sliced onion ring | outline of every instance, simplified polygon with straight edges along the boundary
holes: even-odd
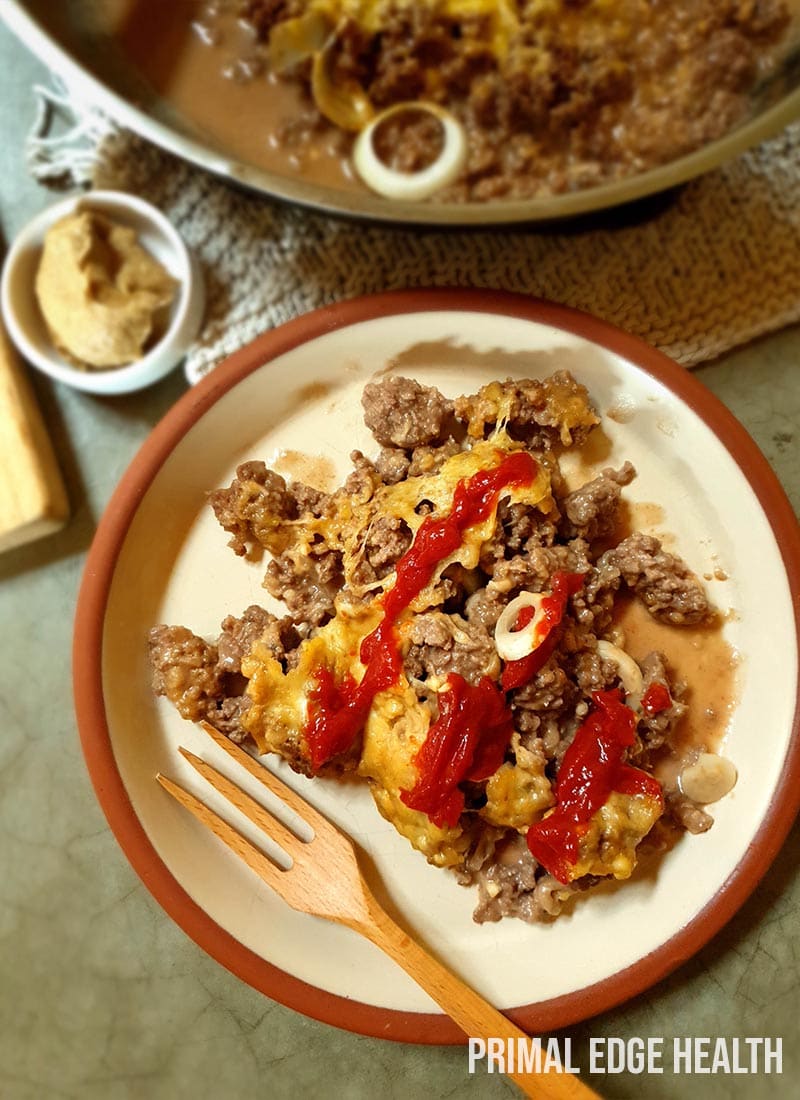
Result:
[[[359,134],[353,147],[353,164],[361,179],[373,190],[384,197],[404,201],[418,201],[426,199],[451,183],[459,176],[466,162],[468,149],[466,133],[460,122],[449,112],[435,104],[419,101],[396,104],[377,115]],[[390,117],[409,111],[422,111],[435,115],[443,130],[443,140],[440,154],[435,161],[417,172],[402,172],[391,168],[380,159],[375,151],[374,136],[377,128]]]
[[[597,651],[601,659],[614,662],[617,666],[619,677],[627,697],[626,701],[628,706],[636,709],[640,703],[643,687],[643,678],[641,670],[635,660],[623,650],[607,640],[597,640]]]
[[[544,625],[541,609],[546,594],[523,592],[508,604],[500,616],[495,627],[495,645],[498,655],[505,661],[518,660],[527,656],[541,644],[547,633],[541,629]],[[528,607],[534,607],[534,615],[530,622],[517,631],[513,629],[521,611]]]

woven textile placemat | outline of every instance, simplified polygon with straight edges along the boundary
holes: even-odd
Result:
[[[194,382],[229,354],[269,328],[316,307],[361,294],[387,289],[441,285],[503,289],[540,296],[593,313],[645,339],[689,367],[800,319],[800,123],[730,163],[659,200],[637,208],[628,223],[616,216],[614,225],[577,223],[555,231],[528,228],[463,232],[395,229],[347,221],[289,206],[239,190],[118,127],[63,89],[37,88],[41,110],[27,150],[31,172],[41,181],[126,190],[149,200],[167,214],[201,262],[207,279],[208,303],[205,324],[185,363],[188,377]],[[68,132],[53,132],[53,117],[59,114],[70,119]]]

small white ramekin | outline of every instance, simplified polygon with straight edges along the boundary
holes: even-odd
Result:
[[[199,266],[175,228],[158,209],[138,197],[115,191],[91,191],[67,199],[42,211],[20,232],[8,252],[0,284],[0,306],[10,336],[26,360],[51,377],[81,390],[97,394],[122,394],[143,388],[159,380],[177,366],[199,331],[205,306],[205,288]],[[53,224],[77,210],[93,210],[134,229],[141,245],[162,264],[177,282],[179,288],[170,310],[168,326],[160,339],[141,359],[120,367],[103,369],[80,369],[66,359],[54,346],[35,296],[35,279],[45,235]]]

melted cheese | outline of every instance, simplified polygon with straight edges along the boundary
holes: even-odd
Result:
[[[522,747],[516,734],[512,742],[516,763],[504,763],[486,783],[486,804],[471,824],[440,828],[424,813],[410,809],[401,800],[401,791],[413,789],[417,778],[415,759],[434,718],[429,701],[420,699],[403,674],[395,685],[375,696],[360,741],[334,763],[334,769],[353,768],[368,782],[379,812],[432,863],[441,866],[461,866],[481,820],[491,825],[524,831],[554,803],[551,785],[545,773],[545,758]],[[338,683],[348,677],[359,683],[366,670],[360,659],[360,645],[382,619],[380,592],[369,601],[355,605],[339,598],[335,617],[301,644],[295,667],[285,672],[265,643],[257,642],[242,663],[251,703],[242,720],[262,753],[277,752],[299,767],[308,769],[308,749],[304,739],[310,693],[316,685],[315,670],[325,666]],[[498,466],[509,453],[520,448],[501,429],[493,437],[449,458],[437,474],[420,475],[393,485],[367,487],[360,497],[338,492],[324,517],[306,516],[292,524],[283,523],[265,534],[275,543],[302,556],[321,542],[344,553],[346,575],[360,560],[371,522],[381,516],[398,516],[415,534],[425,518],[416,511],[422,501],[429,501],[439,516],[449,513],[457,485],[482,470]],[[570,878],[593,875],[629,878],[636,863],[636,847],[662,813],[661,803],[645,795],[623,795],[615,792],[593,817],[580,841],[580,853]],[[482,546],[493,537],[497,525],[496,508],[485,520],[466,529],[459,549],[437,565],[433,579],[397,621],[398,643],[408,631],[412,615],[442,604],[439,580],[444,569],[456,562],[470,570],[478,564]],[[505,488],[499,496],[538,507],[546,514],[553,506],[548,468],[540,463],[533,484]],[[386,590],[395,582],[393,572],[375,586]]]
[[[307,722],[309,696],[315,685],[314,671],[325,666],[338,682],[349,676],[359,683],[366,671],[360,659],[360,643],[380,623],[382,612],[378,595],[367,603],[355,606],[339,598],[335,617],[301,644],[295,667],[285,672],[264,643],[258,641],[241,664],[251,703],[241,720],[262,753],[277,752],[298,766],[307,766],[308,754],[303,732]],[[442,829],[434,825],[426,814],[409,809],[400,799],[400,792],[414,787],[417,776],[414,760],[431,724],[432,710],[427,701],[420,701],[404,675],[391,689],[375,695],[361,740],[338,766],[357,766],[358,774],[368,780],[379,811],[432,862],[447,867],[461,863],[471,839],[460,826]],[[330,516],[306,518],[274,529],[276,540],[303,555],[312,541],[324,539],[328,547],[340,549],[352,569],[362,550],[369,524],[378,516],[398,516],[416,533],[425,518],[415,511],[422,501],[431,501],[438,516],[449,513],[457,485],[477,472],[497,466],[519,446],[502,433],[448,459],[437,474],[424,475],[378,489],[366,500],[339,493]],[[398,635],[414,614],[442,603],[437,587],[442,571],[457,561],[469,570],[477,565],[483,544],[494,535],[497,524],[496,508],[485,520],[466,529],[460,548],[437,565],[433,579],[403,614],[398,624]],[[498,496],[549,510],[552,506],[548,469],[539,465],[533,484],[506,487]],[[390,587],[395,576],[392,572],[379,586]]]
[[[342,553],[346,584],[353,593],[360,596],[390,584],[394,574],[370,585],[358,585],[355,576],[356,568],[363,558],[371,524],[380,517],[394,517],[404,522],[414,535],[426,517],[416,511],[424,501],[431,502],[437,515],[446,515],[450,510],[457,484],[482,470],[491,469],[521,447],[500,431],[492,439],[475,444],[470,450],[460,452],[448,458],[437,473],[408,478],[394,485],[374,485],[359,498],[344,490],[333,495],[328,513],[320,517],[307,514],[294,521],[278,519],[258,531],[258,538],[270,552],[286,554],[297,563],[300,573],[302,559],[327,548]],[[439,564],[432,582],[414,603],[414,611],[438,605],[437,583],[442,572],[455,561],[473,569],[478,563],[481,547],[493,534],[497,523],[494,511],[484,522],[467,529],[459,549]],[[526,503],[548,513],[555,507],[551,493],[549,470],[540,463],[533,484],[525,486],[511,486],[501,491],[500,498]]]
[[[458,418],[467,420],[467,431],[471,438],[482,438],[488,425],[495,424],[501,427],[514,419],[517,402],[531,400],[541,409],[539,423],[558,428],[562,445],[569,448],[578,437],[600,423],[589,401],[585,388],[564,374],[556,374],[540,382],[522,383],[518,391],[496,380],[484,386],[473,397],[462,400]]]
[[[581,838],[579,844],[579,857],[570,877],[572,881],[585,875],[612,876],[616,879],[626,879],[631,875],[636,865],[636,849],[639,843],[649,832],[664,811],[661,801],[644,794],[629,795],[613,791],[609,798],[591,819],[588,830]]]
[[[512,36],[519,30],[518,3],[514,0],[393,0],[392,8],[402,10],[426,7],[445,18],[456,20],[488,19],[491,45],[498,56],[505,56]],[[387,7],[385,0],[311,0],[309,8],[328,17],[332,24],[336,24],[343,18],[352,19],[370,33],[379,33],[386,23]],[[546,4],[553,0],[544,0]]]
[[[242,661],[242,673],[248,680],[247,693],[252,701],[241,722],[254,739],[261,753],[274,752],[296,761],[307,756],[302,739],[302,731],[306,723],[309,694],[314,686],[314,670],[322,666],[329,668],[338,682],[348,675],[359,681],[365,671],[359,657],[360,641],[376,627],[380,619],[380,610],[373,604],[354,610],[342,609],[331,621],[301,644],[297,666],[285,673],[264,642],[256,642],[251,651]]]
[[[427,735],[432,715],[429,707],[419,701],[409,684],[405,681],[376,697],[364,733],[362,753],[357,773],[369,781],[372,794],[379,812],[431,862],[439,866],[456,866],[462,863],[470,839],[460,826],[440,828],[433,823],[426,814],[409,808],[401,801],[400,792],[413,788],[417,777],[414,759]]]
[[[545,759],[543,754],[529,751],[519,743],[519,735],[515,733],[512,743],[516,762],[503,764],[489,779],[486,786],[487,803],[480,811],[480,816],[492,825],[524,831],[542,816],[543,812],[553,805],[554,797],[551,784],[545,773]]]

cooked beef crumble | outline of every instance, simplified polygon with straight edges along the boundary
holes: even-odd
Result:
[[[377,441],[384,446],[411,450],[434,443],[440,438],[451,405],[435,388],[422,386],[416,381],[392,375],[383,381],[370,383],[365,387],[362,398],[365,422]]]
[[[685,685],[676,681],[662,654],[653,651],[637,664],[640,687],[634,693],[608,640],[618,595],[640,599],[651,615],[671,626],[709,622],[714,617],[703,587],[682,559],[664,550],[656,538],[638,533],[619,536],[623,488],[636,476],[629,462],[568,491],[559,472],[558,453],[583,442],[599,421],[585,388],[563,370],[543,380],[506,380],[450,401],[433,388],[391,374],[369,384],[363,392],[364,417],[380,447],[374,461],[355,450],[352,470],[341,489],[328,495],[281,477],[256,460],[240,465],[230,486],[212,492],[208,500],[237,555],[269,553],[264,587],[289,610],[282,619],[255,605],[223,621],[218,639],[206,642],[182,626],[155,626],[150,636],[154,691],[168,698],[186,720],[206,720],[238,741],[255,741],[259,751],[279,751],[299,772],[337,774],[354,768],[370,782],[380,810],[433,861],[457,869],[461,881],[479,885],[478,921],[516,915],[528,920],[551,919],[574,897],[588,889],[625,854],[625,878],[634,864],[634,849],[652,828],[611,809],[597,838],[597,854],[572,881],[559,881],[532,854],[524,839],[526,830],[552,807],[565,756],[600,693],[660,694],[661,705],[635,710],[635,741],[625,755],[631,765],[648,773],[671,747],[677,726],[686,711]],[[376,760],[388,747],[356,741],[314,768],[308,752],[308,729],[286,684],[314,680],[308,656],[325,645],[349,661],[375,622],[376,598],[391,588],[425,518],[447,515],[465,463],[485,454],[494,463],[501,453],[533,456],[543,483],[537,501],[500,497],[492,521],[470,552],[446,562],[396,629],[402,670],[413,710],[414,698],[435,716],[443,688],[454,674],[469,685],[499,684],[510,664],[499,655],[498,623],[509,604],[521,595],[545,598],[560,576],[578,577],[541,659],[517,684],[502,686],[513,729],[502,763],[488,778],[463,780],[464,813],[448,833],[400,803]],[[666,789],[663,810],[674,827],[700,833],[712,819],[673,785]],[[363,620],[367,624],[353,642],[352,629]],[[413,753],[396,767],[415,766]]]

